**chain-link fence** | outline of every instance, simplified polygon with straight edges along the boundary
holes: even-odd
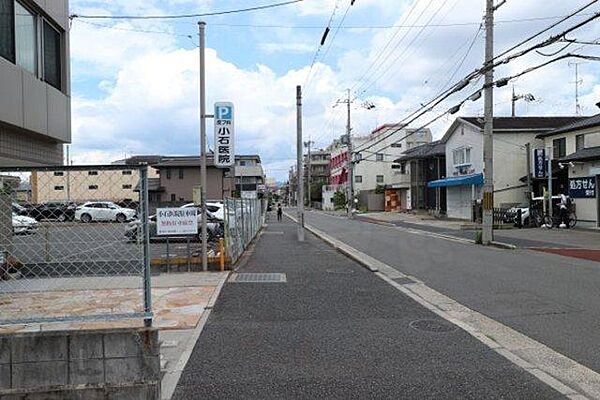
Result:
[[[150,292],[147,167],[113,165],[109,166],[82,167],[0,168],[0,325],[28,323],[143,318],[149,325],[152,315]]]
[[[224,199],[225,211],[224,213],[225,219],[224,229],[225,237],[226,255],[230,258],[232,265],[236,262],[246,248],[262,227],[265,215],[265,203],[260,199]]]

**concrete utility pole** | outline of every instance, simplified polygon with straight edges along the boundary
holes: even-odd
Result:
[[[347,201],[348,205],[348,218],[353,218],[354,196],[354,174],[353,167],[354,169],[353,158],[353,149],[351,135],[351,90],[347,89],[348,97],[346,101],[347,109],[347,121],[346,132],[347,136],[348,156],[347,162],[348,176],[348,197]]]
[[[494,29],[493,25],[494,21],[494,13],[497,7],[494,6],[494,0],[486,0],[486,8],[485,23],[486,33],[485,62],[484,66],[486,67],[484,93],[484,118],[485,122],[483,140],[484,175],[483,198],[482,243],[488,246],[493,240],[493,193],[494,189],[493,176],[493,117],[494,113],[493,108],[493,70],[494,46],[493,37]]]
[[[302,89],[299,84],[296,89],[297,107],[297,196],[298,212],[297,216],[298,220],[298,241],[302,242],[305,240],[304,225],[304,193],[303,152],[302,129]]]
[[[206,148],[206,127],[205,82],[205,29],[206,23],[202,21],[198,22],[199,28],[200,76],[200,94],[199,98],[200,102],[200,132],[201,154],[201,186],[200,190],[201,198],[201,205],[200,209],[201,215],[201,232],[202,254],[202,270],[206,272],[208,268],[207,259],[207,229],[206,206],[207,165]]]
[[[311,178],[312,172],[311,167],[312,169],[311,160],[311,147],[314,142],[309,140],[310,141],[304,142],[304,146],[307,147],[308,151],[307,164],[307,189],[308,207],[311,208]]]

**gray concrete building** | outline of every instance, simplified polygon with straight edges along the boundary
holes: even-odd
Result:
[[[68,0],[0,0],[0,166],[49,165],[63,164],[63,145],[71,141],[69,49],[69,37]]]

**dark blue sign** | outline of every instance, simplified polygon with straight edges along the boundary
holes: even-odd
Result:
[[[547,163],[545,155],[545,149],[541,148],[542,149],[534,149],[534,178],[544,178],[546,175],[546,167]]]
[[[590,177],[570,178],[569,181],[569,197],[574,198],[596,198],[596,179],[595,175]]]

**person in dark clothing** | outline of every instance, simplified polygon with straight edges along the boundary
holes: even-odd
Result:
[[[283,215],[282,207],[280,203],[278,203],[277,206],[277,219],[278,221],[282,221],[282,213]]]

